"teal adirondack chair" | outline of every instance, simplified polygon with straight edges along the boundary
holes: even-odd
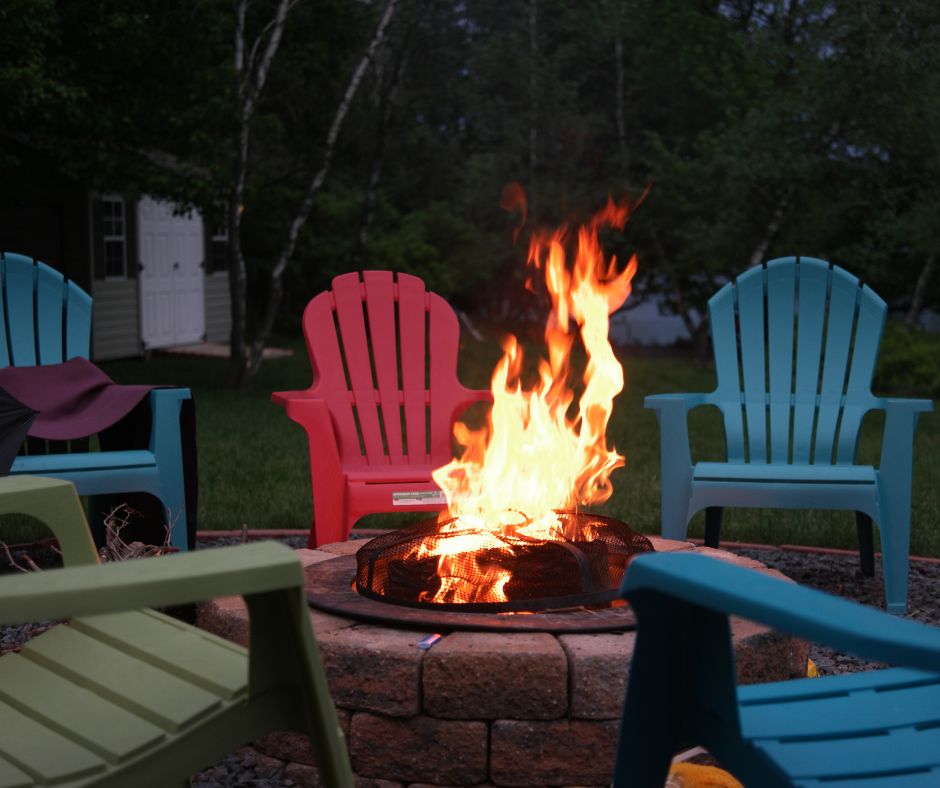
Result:
[[[900,614],[906,610],[914,430],[919,413],[933,410],[931,401],[874,397],[870,388],[886,314],[886,302],[842,268],[808,257],[779,258],[743,273],[710,298],[709,309],[718,387],[711,393],[653,395],[645,398],[645,407],[655,409],[661,431],[662,536],[671,539],[686,539],[688,520],[699,510],[706,509],[706,545],[718,546],[722,506],[855,510],[864,572],[873,574],[872,519],[880,529],[887,610]],[[722,413],[727,452],[726,462],[692,462],[686,413],[699,405],[715,405]],[[879,409],[887,413],[879,467],[855,464],[858,433],[865,413]]]
[[[173,545],[183,551],[189,548],[180,426],[180,414],[184,402],[192,399],[189,388],[154,389],[149,396],[152,417],[149,446],[139,450],[59,453],[16,457],[10,475],[30,474],[63,478],[73,482],[81,495],[95,495],[146,492],[159,499],[173,527],[171,536]],[[0,253],[0,367],[56,364],[77,357],[89,358],[91,329],[92,298],[79,287],[45,264],[17,254]]]
[[[62,548],[65,568],[0,577],[0,622],[9,624],[49,619],[72,618],[29,641],[18,654],[0,656],[0,787],[19,788],[34,786],[164,788],[169,785],[189,785],[189,776],[245,743],[272,731],[295,730],[309,734],[324,786],[353,788],[348,756],[317,649],[304,596],[305,576],[295,554],[283,545],[264,543],[100,565],[74,486],[63,480],[24,476],[0,478],[0,514],[21,513],[38,518],[51,528]],[[243,595],[250,615],[249,650],[144,607],[178,605],[233,594]]]
[[[632,659],[616,761],[614,785],[619,788],[661,788],[674,753],[701,744],[746,786],[812,786],[834,788],[908,788],[940,785],[940,630],[705,556],[675,553],[639,555],[630,565],[621,590],[638,617],[638,634]],[[778,630],[898,667],[867,672],[735,687],[734,655],[730,634],[729,615],[755,620]]]

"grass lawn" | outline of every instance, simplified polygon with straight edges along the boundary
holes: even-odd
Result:
[[[225,388],[226,361],[212,359],[157,356],[150,361],[134,360],[104,363],[101,367],[119,383],[174,383],[191,386],[196,400],[200,482],[200,529],[281,528],[307,529],[312,514],[307,442],[303,431],[269,401],[270,391],[306,388],[312,375],[301,339],[279,344],[295,349],[294,357],[265,361],[251,390],[241,395]],[[713,390],[715,382],[713,368],[666,355],[635,357],[628,354],[622,357],[628,385],[617,401],[609,432],[610,440],[627,459],[627,467],[614,473],[614,498],[597,510],[623,519],[642,532],[659,533],[659,434],[654,414],[641,406],[644,395],[651,393]],[[728,509],[725,513],[723,539],[768,543],[788,543],[855,548],[854,516],[848,512]],[[918,424],[913,488],[912,553],[940,557],[940,417],[929,413]],[[461,358],[461,380],[470,387],[486,387],[500,348],[495,338],[479,344],[465,335]],[[715,409],[701,408],[692,413],[690,425],[694,459],[722,459],[723,441],[720,419]],[[860,455],[862,461],[878,464],[883,418],[873,414],[864,424]],[[359,526],[380,527],[404,523],[402,515],[378,515],[361,520]],[[702,514],[690,525],[690,536],[702,536]]]

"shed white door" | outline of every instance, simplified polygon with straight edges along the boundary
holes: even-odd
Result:
[[[142,341],[145,349],[202,342],[205,333],[203,220],[196,210],[184,215],[174,215],[174,204],[144,197],[138,202],[139,272]]]

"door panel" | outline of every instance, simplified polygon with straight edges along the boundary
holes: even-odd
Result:
[[[198,213],[193,211],[185,215],[174,215],[172,203],[158,201],[144,197],[138,204],[138,225],[141,269],[139,273],[141,309],[141,332],[145,349],[200,342],[204,336],[204,312],[203,223]]]

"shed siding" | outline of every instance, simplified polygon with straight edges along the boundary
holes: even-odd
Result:
[[[205,277],[205,329],[207,341],[228,343],[230,339],[231,321],[229,280],[227,275],[212,274]]]
[[[138,303],[138,284],[135,279],[125,280],[96,280],[94,284],[92,356],[94,360],[103,360],[135,356],[141,355]]]

